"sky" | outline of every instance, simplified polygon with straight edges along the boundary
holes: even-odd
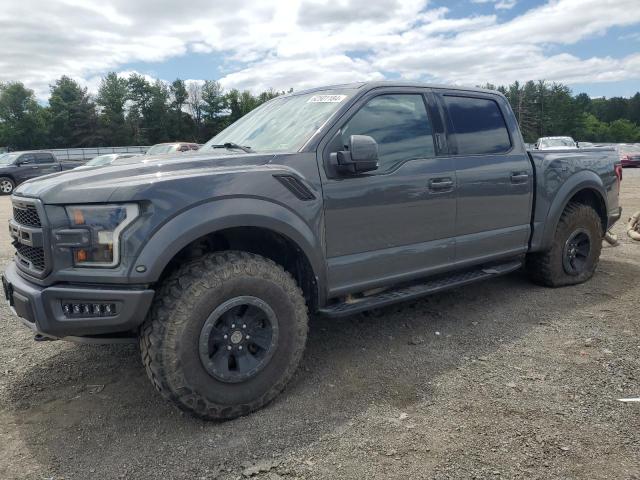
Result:
[[[400,79],[470,86],[542,79],[570,84],[575,93],[586,92],[592,97],[630,96],[640,89],[640,0],[451,0],[67,0],[0,0],[0,82],[21,81],[41,99],[47,99],[50,85],[62,75],[70,76],[96,93],[101,77],[111,70],[125,76],[135,72],[167,81],[217,79],[226,88],[248,89],[255,93],[268,89],[287,90],[365,80]]]

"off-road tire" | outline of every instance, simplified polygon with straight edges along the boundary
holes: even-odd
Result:
[[[10,177],[2,176],[4,177],[0,177],[0,184],[3,188],[0,188],[0,195],[11,195],[15,187],[15,183]],[[6,188],[4,188],[4,185],[10,186],[10,189]]]
[[[563,212],[556,228],[551,249],[545,252],[530,254],[527,257],[526,267],[528,275],[533,282],[545,286],[556,287],[583,283],[592,277],[597,267],[601,251],[603,234],[601,219],[593,208],[587,205],[571,202],[567,206]],[[584,229],[591,238],[589,253],[584,270],[575,276],[567,273],[563,264],[563,259],[565,244],[571,235],[579,229]]]
[[[139,343],[146,372],[157,390],[181,409],[205,420],[228,420],[247,414],[264,406],[280,393],[296,371],[304,350],[308,328],[308,312],[302,292],[290,274],[271,260],[247,252],[228,251],[203,255],[198,260],[180,266],[165,279],[157,291],[149,314],[139,331]],[[202,327],[210,314],[226,300],[244,295],[252,295],[266,302],[276,315],[279,333],[277,345],[272,356],[264,368],[248,379],[237,383],[227,383],[215,378],[207,372],[199,356],[199,338]]]

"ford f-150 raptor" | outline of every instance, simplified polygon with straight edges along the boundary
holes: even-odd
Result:
[[[264,104],[222,131],[195,153],[153,157],[123,165],[54,174],[19,185],[12,196],[13,216],[8,225],[16,252],[3,277],[5,296],[16,313],[38,338],[99,342],[138,341],[147,373],[159,392],[185,410],[205,419],[229,419],[260,408],[282,391],[303,356],[309,314],[339,317],[490,278],[525,267],[534,282],[553,287],[588,281],[596,269],[605,232],[622,215],[617,201],[622,172],[613,149],[526,151],[514,114],[504,96],[494,91],[407,83],[375,82],[335,86],[282,95]]]

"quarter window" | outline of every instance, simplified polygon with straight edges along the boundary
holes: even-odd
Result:
[[[369,101],[346,123],[341,132],[343,145],[347,147],[351,135],[369,135],[378,143],[379,155],[379,171],[385,171],[406,160],[435,157],[435,151],[431,127],[422,95],[416,94],[389,94],[375,97]]]
[[[54,159],[52,155],[47,153],[40,153],[42,154],[37,154],[35,155],[37,164],[45,164],[54,162]]]
[[[477,98],[453,96],[443,96],[454,129],[457,148],[457,153],[463,155],[490,154],[503,153],[511,149],[511,145],[509,134],[503,116],[497,103],[493,100],[482,98]]]

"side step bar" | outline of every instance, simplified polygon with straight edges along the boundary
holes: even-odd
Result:
[[[387,290],[378,294],[366,297],[353,302],[346,302],[335,304],[319,309],[319,314],[335,318],[343,317],[364,311],[379,308],[396,303],[413,299],[472,283],[481,280],[503,275],[519,269],[523,264],[521,260],[516,260],[507,263],[478,268],[470,270],[460,271],[428,280],[422,283],[408,285],[394,290]]]

